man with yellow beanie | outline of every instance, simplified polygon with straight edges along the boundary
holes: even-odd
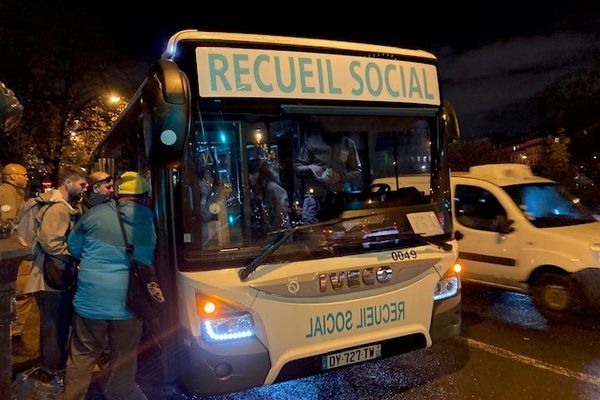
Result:
[[[111,355],[110,364],[120,368],[112,368],[103,389],[106,399],[142,399],[146,398],[135,382],[137,350],[142,331],[142,322],[133,315],[126,304],[129,275],[129,261],[118,218],[114,200],[93,207],[82,217],[68,237],[68,245],[72,255],[81,259],[77,288],[73,304],[75,309],[70,353],[67,365],[65,384],[65,400],[84,398],[91,380],[94,366],[102,352],[108,348]],[[117,190],[120,213],[129,243],[134,246],[133,257],[144,264],[153,265],[156,237],[152,212],[145,204],[144,199],[150,189],[148,181],[135,172],[128,171],[121,175]]]
[[[135,196],[147,193],[151,189],[148,181],[136,172],[129,171],[122,174],[120,178],[120,182],[118,186],[118,193],[119,197],[127,195],[131,195]]]

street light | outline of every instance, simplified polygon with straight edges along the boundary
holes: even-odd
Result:
[[[119,95],[111,94],[109,97],[109,102],[113,104],[117,104],[121,101],[121,97]]]

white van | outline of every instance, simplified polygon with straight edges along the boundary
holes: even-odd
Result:
[[[549,319],[567,319],[583,309],[600,307],[600,223],[580,205],[578,200],[553,181],[533,175],[528,166],[520,164],[492,164],[471,167],[468,173],[452,173],[451,184],[454,205],[453,219],[456,237],[459,241],[459,256],[463,265],[462,280],[476,282],[531,294],[540,312]]]
[[[539,311],[548,319],[561,320],[577,315],[579,311],[590,309],[600,309],[600,223],[587,211],[561,186],[551,180],[533,175],[529,167],[521,164],[491,164],[472,167],[468,172],[456,172],[451,174],[451,184],[455,235],[459,245],[459,258],[463,268],[461,279],[530,294],[533,298]],[[391,190],[412,185],[420,190],[429,183],[429,176],[416,175],[397,178],[379,178],[373,182],[377,185],[389,185]]]

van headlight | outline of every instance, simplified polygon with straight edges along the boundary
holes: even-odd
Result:
[[[196,313],[201,319],[200,329],[203,337],[207,342],[223,342],[247,338],[255,336],[255,325],[252,316],[247,312],[243,311],[242,307],[226,300],[196,292]]]
[[[441,300],[452,297],[458,294],[460,286],[460,281],[458,275],[452,270],[451,270],[438,281],[435,288],[433,296],[434,301]]]

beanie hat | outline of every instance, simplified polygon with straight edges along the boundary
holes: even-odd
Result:
[[[127,171],[121,175],[120,179],[120,183],[118,187],[118,193],[121,195],[140,195],[145,193],[149,191],[150,186],[147,180],[141,176],[136,172],[131,171]]]

